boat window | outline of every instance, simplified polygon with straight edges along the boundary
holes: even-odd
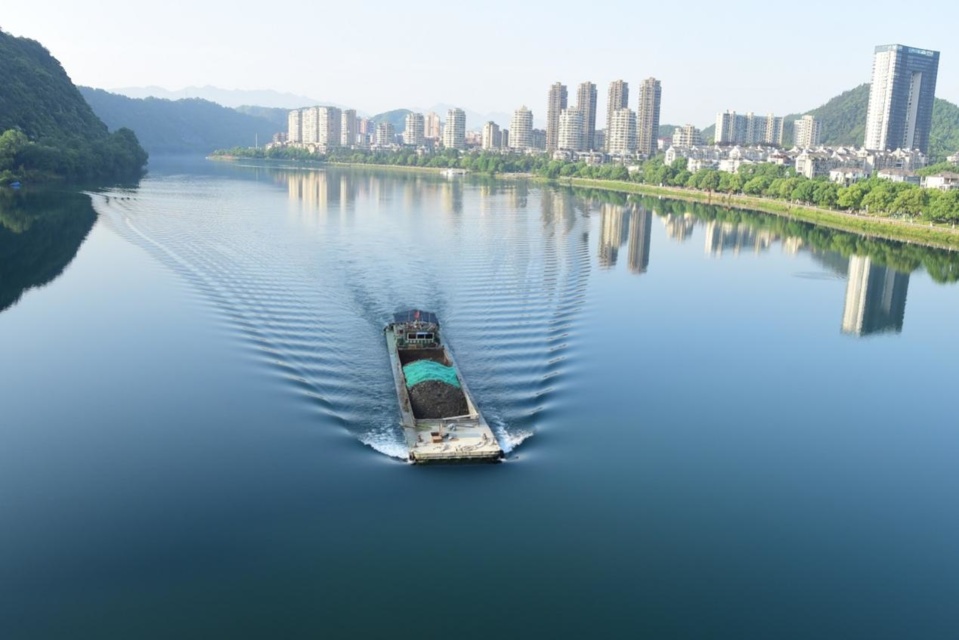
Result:
[[[416,339],[419,340],[425,340],[432,341],[433,339],[433,333],[420,332],[416,334]]]

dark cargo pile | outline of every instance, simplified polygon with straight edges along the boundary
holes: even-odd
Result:
[[[468,408],[465,396],[462,389],[437,380],[427,380],[417,384],[408,390],[414,415],[419,419],[433,419],[468,415]]]

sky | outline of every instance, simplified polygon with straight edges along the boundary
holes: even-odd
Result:
[[[897,43],[941,51],[937,96],[959,103],[959,38],[955,37],[959,8],[955,0],[928,0],[912,9],[901,0],[806,1],[798,5],[755,0],[719,3],[694,0],[685,3],[612,0],[533,2],[498,0],[413,4],[375,0],[347,2],[289,0],[270,4],[215,0],[168,0],[161,2],[48,0],[4,3],[0,26],[7,33],[39,40],[58,59],[76,84],[106,89],[154,85],[173,90],[208,85],[229,89],[274,89],[375,113],[398,108],[423,108],[443,102],[480,113],[509,112],[526,104],[541,121],[545,115],[549,86],[558,80],[568,86],[572,105],[578,83],[588,80],[597,84],[600,123],[604,122],[607,85],[621,78],[630,84],[630,108],[637,109],[639,83],[650,75],[662,80],[661,123],[708,125],[725,109],[782,115],[813,109],[836,95],[870,80],[873,48],[879,44]]]

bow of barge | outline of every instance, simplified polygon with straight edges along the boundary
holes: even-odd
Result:
[[[470,392],[459,371],[452,353],[441,338],[439,322],[435,314],[420,310],[411,310],[394,314],[394,320],[385,327],[386,340],[400,409],[401,421],[410,461],[416,464],[470,462],[494,462],[503,459],[503,452],[486,421],[478,409]],[[423,395],[413,389],[419,384],[429,384],[408,379],[404,366],[428,361],[442,365],[441,373],[455,378],[448,378],[449,386],[440,388],[458,402],[442,402],[435,397],[412,398],[411,393]],[[466,407],[453,411],[452,406]],[[451,411],[462,415],[445,415]],[[457,397],[461,391],[462,399]]]

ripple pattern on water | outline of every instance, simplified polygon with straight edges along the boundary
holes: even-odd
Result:
[[[310,172],[272,171],[268,180],[233,177],[147,179],[139,190],[96,193],[94,203],[105,224],[173,269],[250,352],[251,360],[278,377],[317,414],[343,427],[364,443],[388,455],[406,458],[381,328],[398,308],[419,307],[435,311],[482,411],[507,451],[524,441],[561,408],[562,390],[576,361],[576,339],[589,276],[588,222],[569,191],[531,190],[526,183],[467,184],[426,177],[358,174],[342,171]]]

